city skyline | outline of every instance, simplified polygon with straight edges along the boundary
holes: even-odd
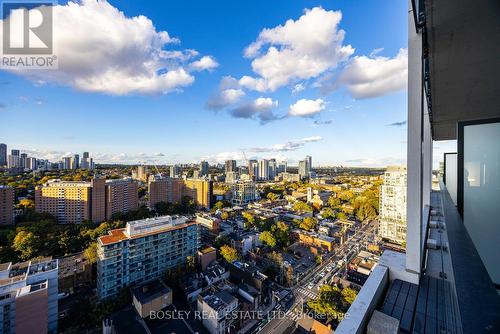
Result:
[[[80,41],[74,47],[86,47],[89,43],[114,42],[117,49],[132,48],[131,54],[121,54],[133,64],[120,63],[116,54],[108,60],[99,46],[95,51],[96,63],[80,59],[70,67],[60,56],[59,71],[22,73],[0,71],[3,93],[1,97],[1,141],[42,157],[69,155],[84,151],[95,152],[96,163],[137,163],[144,156],[151,156],[163,163],[193,162],[205,159],[212,163],[234,158],[242,161],[242,150],[250,157],[285,159],[295,163],[307,153],[315,156],[318,165],[342,165],[379,166],[404,163],[406,159],[405,131],[406,115],[406,23],[400,13],[406,11],[406,3],[395,5],[368,2],[361,6],[345,2],[332,4],[315,1],[281,2],[279,6],[269,6],[263,2],[248,4],[222,3],[217,7],[170,2],[166,4],[134,4],[118,1],[96,3],[87,0],[74,11],[99,12],[93,25],[114,30],[114,23],[126,25],[130,31],[151,36],[150,45],[170,60],[152,64],[156,70],[183,74],[169,81],[157,73],[140,73],[152,84],[141,91],[140,75],[134,76],[135,55],[151,61],[155,56],[144,51],[117,32],[117,42],[78,31]],[[299,31],[307,28],[318,38],[302,45],[296,39],[304,40]],[[276,66],[276,62],[286,63],[308,58],[308,62],[302,66]],[[56,13],[69,18],[68,4],[61,2]],[[26,120],[22,134],[9,125]],[[193,131],[203,126],[203,146]],[[144,14],[144,26],[137,27],[133,18]],[[39,136],[39,130],[52,126],[58,129]],[[116,66],[131,66],[121,73],[113,72]],[[84,25],[88,23],[83,14],[74,18]],[[241,11],[250,14],[235,20],[235,14]],[[94,77],[85,76],[85,71],[96,72]],[[63,51],[71,48],[62,40]],[[103,77],[107,70],[113,78]],[[362,89],[363,85],[371,85],[369,90]],[[69,75],[78,80],[66,80]],[[198,22],[195,27],[187,21]]]

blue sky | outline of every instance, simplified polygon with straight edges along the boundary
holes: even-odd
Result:
[[[106,5],[111,17],[80,22],[83,31],[61,32],[59,36],[74,33],[78,42],[61,38],[64,49],[59,58],[60,73],[14,73],[0,70],[0,142],[52,159],[73,152],[90,151],[98,162],[136,163],[141,160],[157,160],[161,162],[195,162],[204,158],[214,162],[233,157],[241,160],[243,150],[250,157],[275,157],[295,162],[311,154],[316,165],[378,166],[405,162],[406,156],[406,95],[404,75],[407,43],[407,4],[403,1],[340,1],[110,1]],[[130,49],[130,33],[139,38],[150,36],[151,29],[131,28],[126,37],[120,35],[124,28],[118,24],[127,24],[140,14],[151,21],[153,34],[168,31],[168,41],[157,50],[183,51],[171,64],[162,59],[157,70],[183,74],[171,81],[136,73],[134,62],[152,61],[152,67],[159,65],[153,55]],[[313,13],[334,21],[338,10],[343,18],[328,31],[322,31],[325,24],[309,27],[313,33],[307,34],[299,19]],[[222,92],[229,88],[240,97],[219,110],[209,109],[210,101],[220,101]],[[264,88],[253,88],[239,80],[244,76],[261,79]],[[95,10],[104,5],[88,2],[73,10]],[[257,53],[245,56],[245,49],[253,43],[259,49]],[[73,47],[93,52],[75,57]],[[338,37],[328,40],[330,32],[337,35],[341,29],[345,32],[339,43]],[[233,80],[221,89],[221,79],[230,76]],[[278,51],[277,58],[270,57],[270,47]],[[121,72],[115,65],[115,60],[127,68]],[[275,85],[273,71],[283,79]],[[81,35],[103,31],[98,37]],[[289,54],[291,64],[281,66]],[[113,8],[123,12],[123,18],[113,12]],[[95,70],[95,74],[90,80],[87,73]],[[59,16],[70,11],[62,7]],[[289,30],[284,24],[293,19]],[[84,29],[88,23],[96,30]],[[267,35],[260,34],[265,28],[269,29]],[[304,102],[291,109],[300,99]],[[296,59],[307,59],[303,65]]]

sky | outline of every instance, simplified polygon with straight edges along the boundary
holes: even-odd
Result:
[[[91,1],[72,3],[61,1],[54,9],[54,40],[58,62],[58,70],[0,71],[0,141],[36,156],[56,161],[63,156],[88,150],[98,163],[190,163],[205,159],[214,164],[228,159],[271,158],[287,160],[291,166],[307,155],[313,156],[313,165],[380,166],[406,163],[407,5],[406,1],[288,1]],[[445,143],[435,151],[448,150]]]

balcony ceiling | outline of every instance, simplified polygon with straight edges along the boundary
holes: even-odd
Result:
[[[430,57],[430,66],[432,105],[432,124],[434,140],[445,140],[456,139],[456,121],[500,117],[500,0],[426,0],[426,19]]]

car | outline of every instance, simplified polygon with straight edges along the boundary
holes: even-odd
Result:
[[[314,283],[312,282],[310,282],[307,287],[309,289],[313,289],[314,285]]]

